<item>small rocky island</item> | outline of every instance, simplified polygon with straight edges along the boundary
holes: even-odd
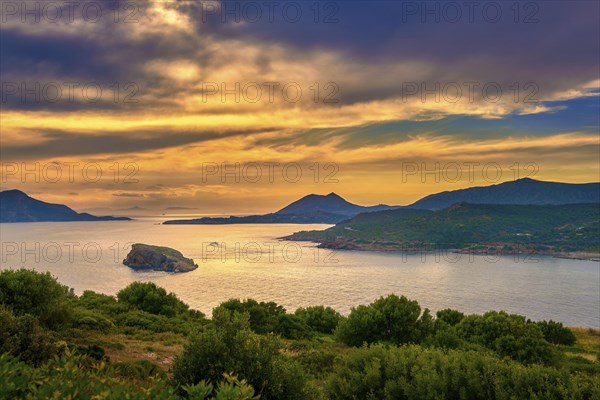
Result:
[[[123,264],[135,270],[152,270],[170,272],[188,272],[194,270],[198,267],[193,260],[183,256],[181,252],[168,247],[156,246],[138,243],[133,245],[131,250],[127,256],[123,261]]]

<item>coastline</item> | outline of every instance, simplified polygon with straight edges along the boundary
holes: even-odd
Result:
[[[459,254],[500,256],[521,255],[525,256],[542,255],[558,258],[588,261],[600,262],[600,253],[579,251],[571,252],[559,252],[551,250],[538,250],[514,243],[490,244],[476,244],[466,247],[461,248],[436,244],[427,244],[422,246],[397,242],[357,241],[339,238],[332,240],[319,241],[314,238],[307,238],[298,233],[294,234],[280,238],[280,240],[310,242],[317,244],[317,248],[337,250],[356,251],[395,252],[418,253],[424,253],[447,252]]]

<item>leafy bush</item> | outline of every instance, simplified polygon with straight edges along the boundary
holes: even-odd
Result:
[[[106,332],[114,328],[114,322],[105,316],[99,310],[89,310],[74,306],[71,317],[71,323],[74,327],[88,330],[92,330]]]
[[[491,311],[481,315],[470,315],[465,317],[455,326],[460,337],[468,342],[480,344],[496,351],[503,356],[507,356],[525,363],[541,363],[550,365],[557,363],[557,353],[545,339],[543,333],[537,325],[528,323],[523,316],[502,312]]]
[[[260,396],[255,396],[254,389],[244,379],[240,380],[233,374],[224,374],[224,380],[220,382],[216,390],[210,382],[202,381],[195,385],[187,385],[183,386],[183,389],[191,399],[203,400],[209,397],[215,391],[215,400],[226,400],[230,399],[235,400],[258,400]]]
[[[173,388],[168,387],[165,382],[155,379],[149,387],[141,386],[137,383],[129,383],[110,375],[107,366],[103,363],[88,364],[83,357],[68,353],[63,356],[54,358],[37,368],[33,368],[7,355],[0,355],[0,392],[4,398],[61,399],[74,399],[72,398],[118,400],[125,399],[136,400],[155,399],[160,400],[177,399]]]
[[[38,365],[55,355],[60,350],[54,343],[54,339],[51,333],[44,329],[40,326],[37,319],[31,315],[16,316],[9,310],[0,306],[0,346],[0,353],[7,353],[31,364]]]
[[[232,299],[220,304],[215,310],[220,309],[225,309],[231,312],[248,313],[249,317],[250,328],[255,332],[261,334],[278,332],[280,317],[286,314],[286,310],[281,306],[273,302],[258,302],[252,299],[248,299],[242,302],[240,299]]]
[[[311,330],[322,333],[329,334],[333,332],[342,318],[340,314],[330,307],[318,306],[314,306],[310,307],[297,309],[295,313]]]
[[[560,399],[594,399],[600,397],[600,383],[590,377],[569,375],[566,371],[537,365],[527,367],[517,363],[502,361],[490,355],[472,351],[428,349],[416,345],[387,348],[381,345],[352,349],[337,360],[333,372],[327,382],[327,394],[332,399],[401,399],[414,400],[441,399],[543,399],[547,400]]]
[[[465,315],[461,312],[451,309],[446,309],[436,312],[436,322],[442,322],[450,326],[455,326],[463,319]]]
[[[148,312],[137,310],[133,310],[117,316],[116,318],[116,322],[118,326],[134,327],[154,332],[168,332],[187,333],[189,329],[188,323],[181,319],[175,317],[173,318],[169,318],[162,315],[156,315]]]
[[[276,330],[277,333],[281,334],[282,337],[289,339],[299,339],[306,338],[310,336],[310,331],[308,326],[304,322],[301,318],[296,315],[292,314],[283,314],[279,316],[277,329]]]
[[[42,325],[52,328],[58,328],[68,321],[70,309],[68,301],[70,292],[67,287],[58,283],[56,279],[48,273],[42,273],[25,269],[5,270],[0,272],[0,303],[12,310],[15,315],[21,315],[30,314],[38,318]]]
[[[313,349],[302,352],[296,357],[297,361],[301,364],[304,370],[311,375],[317,377],[323,377],[332,370],[335,358],[337,353],[323,349]]]
[[[147,360],[138,360],[131,362],[118,362],[112,363],[109,367],[110,371],[121,377],[141,380],[150,378],[161,374],[160,369],[153,363]]]
[[[128,305],[124,303],[119,303],[115,297],[86,290],[77,300],[77,305],[84,309],[93,310],[96,312],[100,311],[109,316],[114,316],[128,311],[129,309]]]
[[[117,297],[119,301],[129,306],[148,313],[170,317],[186,312],[189,309],[187,305],[177,298],[175,294],[165,292],[167,291],[153,283],[147,282],[135,282],[118,292]]]
[[[217,307],[213,312],[213,324],[191,338],[180,356],[176,358],[173,364],[173,379],[179,385],[194,385],[204,380],[211,382],[218,382],[224,373],[233,371],[252,385],[264,399],[281,398],[300,399],[303,395],[302,387],[304,382],[304,376],[294,363],[288,362],[279,352],[280,345],[277,337],[256,335],[251,329],[248,315],[229,311],[222,307]]]
[[[549,342],[555,344],[571,346],[575,344],[577,339],[574,333],[569,329],[564,327],[562,323],[556,322],[551,320],[549,321],[542,321],[535,323],[539,327],[543,334],[545,339]]]
[[[416,301],[412,301],[403,296],[390,295],[379,299],[367,306],[361,305],[353,309],[347,319],[340,322],[336,331],[336,336],[343,342],[351,346],[359,346],[365,343],[373,343],[381,341],[387,341],[395,344],[418,343],[433,331],[433,319],[426,308],[422,314],[419,305]]]

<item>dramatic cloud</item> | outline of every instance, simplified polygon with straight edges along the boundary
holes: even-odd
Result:
[[[324,190],[357,197],[355,201],[404,203],[444,187],[443,183],[413,185],[388,179],[402,174],[403,163],[463,162],[534,163],[539,167],[538,177],[576,181],[597,180],[600,80],[598,2],[424,2],[356,1],[340,2],[154,1],[102,2],[86,0],[69,12],[63,4],[60,15],[45,1],[2,2],[0,53],[2,123],[0,140],[2,161],[12,164],[3,169],[3,187],[32,188],[14,169],[15,163],[98,163],[104,167],[135,163],[138,182],[76,180],[49,185],[43,195],[57,199],[75,190],[79,204],[121,208],[139,203],[147,207],[196,206],[219,212],[254,212],[244,202],[250,195],[260,200],[262,212],[311,191],[323,191],[324,165],[335,162],[339,179]],[[279,176],[274,181],[204,182],[207,165],[248,165],[255,163],[299,163],[305,177],[294,185]],[[319,179],[307,179],[317,162],[321,171]],[[98,195],[103,190],[112,190],[108,200]],[[464,181],[446,187],[472,184]]]

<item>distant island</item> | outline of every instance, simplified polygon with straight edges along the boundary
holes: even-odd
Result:
[[[336,224],[361,214],[388,210],[407,209],[439,210],[461,202],[476,204],[533,205],[547,205],[600,203],[600,183],[592,183],[578,184],[540,181],[527,178],[506,182],[500,184],[449,191],[429,195],[407,206],[393,206],[382,204],[374,206],[363,206],[351,203],[335,193],[324,195],[310,194],[273,213],[261,215],[221,217],[207,217],[183,220],[182,219],[165,221],[164,224],[200,224],[204,225],[221,224],[258,224],[262,223],[331,224]]]
[[[410,251],[448,249],[476,253],[531,253],[567,256],[578,258],[600,258],[600,208],[598,203],[559,205],[501,205],[458,203],[444,209],[436,211],[407,208],[362,214],[323,231],[303,231],[281,238],[286,240],[318,242],[324,248],[355,250],[396,251]]]
[[[137,243],[133,245],[131,250],[123,261],[123,264],[135,270],[152,270],[170,272],[188,272],[194,270],[198,267],[193,260],[185,257],[177,250],[167,247]]]
[[[63,222],[86,221],[119,221],[132,220],[127,217],[100,216],[96,216],[86,213],[78,213],[66,205],[49,203],[38,200],[29,196],[24,192],[17,190],[6,190],[0,192],[0,223],[41,222]]]
[[[277,212],[263,215],[220,217],[205,217],[196,219],[182,220],[175,220],[165,221],[164,224],[204,224],[208,225],[217,224],[246,224],[269,223],[314,224],[320,223],[327,224],[334,224],[359,214],[361,213],[377,211],[397,208],[394,206],[383,205],[369,206],[362,206],[351,203],[334,193],[326,195],[318,195],[314,194],[308,195],[290,204]]]

